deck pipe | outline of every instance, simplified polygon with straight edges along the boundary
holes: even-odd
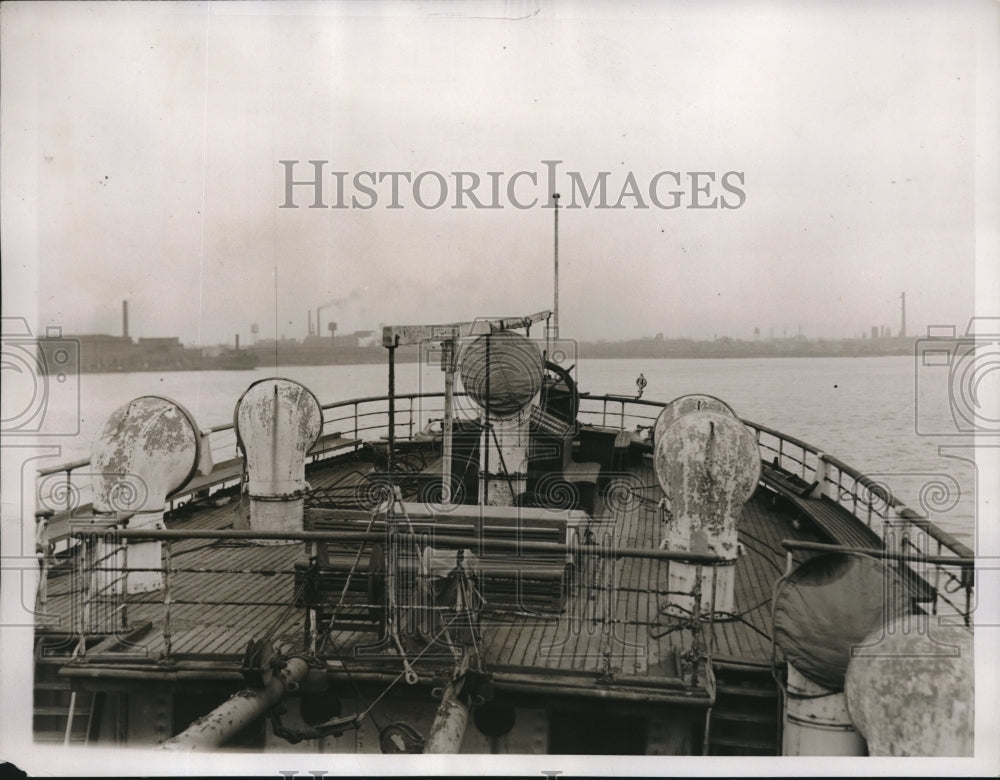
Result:
[[[466,730],[470,708],[468,702],[459,696],[457,687],[459,683],[454,680],[445,688],[424,748],[424,753],[434,754],[441,753],[458,753]]]
[[[158,746],[163,750],[212,750],[224,744],[251,723],[267,712],[288,693],[296,690],[307,674],[309,667],[304,659],[292,656],[281,670],[277,671],[265,687],[260,689],[245,689],[236,693],[206,716],[198,719],[182,732]]]
[[[153,539],[176,541],[195,539],[256,540],[352,542],[385,542],[386,532],[344,531],[301,531],[297,532],[275,531],[255,531],[239,529],[201,529],[194,528],[139,531],[126,530],[118,532],[119,539]],[[668,550],[644,548],[606,548],[599,546],[587,546],[587,555],[603,558],[636,558],[710,565],[725,563],[725,559],[715,553],[702,553],[683,550]],[[583,545],[509,539],[485,539],[480,542],[484,549],[520,552],[548,552],[564,555],[580,551]],[[434,537],[435,542],[442,545],[459,545],[468,547],[469,537],[441,534]],[[407,535],[405,531],[395,531],[401,535]]]
[[[495,672],[493,678],[495,690],[530,695],[598,698],[603,700],[662,706],[707,706],[709,702],[699,688],[692,688],[675,679],[657,680],[649,677],[623,678],[617,685],[629,687],[616,687],[616,682],[599,686],[595,680],[582,681],[575,679],[560,683],[551,683],[558,675],[546,675],[546,682],[540,682],[537,675]],[[234,669],[217,671],[199,670],[122,669],[89,663],[86,667],[64,667],[59,675],[75,680],[82,680],[86,690],[96,685],[85,681],[98,679],[139,681],[180,682],[211,681],[215,682],[238,681],[244,678]],[[397,672],[350,671],[349,676],[342,676],[331,670],[327,671],[336,678],[367,684],[385,684],[399,678]],[[421,684],[430,685],[434,681],[430,675],[420,677]]]

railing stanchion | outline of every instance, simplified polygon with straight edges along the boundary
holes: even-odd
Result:
[[[937,615],[939,593],[940,587],[941,566],[935,566],[934,571],[934,593],[932,605],[932,615]],[[936,540],[936,554],[941,556],[942,550],[942,544],[940,540]]]
[[[50,548],[47,535],[48,519],[46,515],[36,516],[36,555],[39,565],[40,573],[37,591],[37,605],[41,615],[45,617],[48,598],[47,581],[48,577]]]
[[[691,685],[696,686],[698,682],[698,674],[700,655],[704,646],[703,643],[701,613],[701,589],[703,568],[701,563],[697,563],[695,569],[695,581],[692,593],[693,598],[692,621],[692,658]]]
[[[710,601],[709,626],[709,637],[707,645],[707,660],[709,667],[711,666],[715,642],[714,623],[714,617],[716,609],[717,579],[718,567],[714,565],[710,567],[712,574]]]
[[[961,581],[965,591],[965,602],[964,621],[966,626],[970,626],[971,622],[971,609],[972,587],[973,583],[970,581],[971,573],[969,569],[963,567]]]
[[[123,539],[121,544],[122,550],[122,565],[121,588],[122,607],[121,610],[121,628],[126,630],[128,626],[127,613],[128,581],[128,539]]]
[[[162,662],[170,662],[172,654],[171,613],[171,591],[172,541],[168,539],[164,545],[163,597],[164,609],[164,625],[163,630],[164,648],[161,658]]]
[[[86,635],[90,629],[93,592],[95,587],[96,569],[97,532],[87,536],[86,561],[83,575],[84,581],[82,617],[80,628],[80,645],[81,655],[85,651],[86,643]]]

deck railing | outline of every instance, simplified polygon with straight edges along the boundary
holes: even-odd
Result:
[[[817,483],[824,496],[840,505],[877,534],[892,550],[936,557],[972,558],[974,551],[898,499],[885,484],[876,482],[840,460],[799,439],[754,422],[744,421],[755,435],[763,462],[773,463],[809,484]],[[378,441],[389,437],[388,395],[357,398],[324,405],[324,435],[336,434],[353,439]],[[52,513],[85,514],[87,486],[77,476],[86,474],[89,458],[38,470],[37,495],[39,522],[45,522]],[[650,429],[665,403],[623,396],[580,394],[579,420],[584,423],[622,430],[641,431]],[[394,432],[396,439],[410,438],[443,416],[444,393],[408,393],[395,395]],[[934,567],[928,574],[939,595],[933,606],[936,611],[939,599],[951,609],[967,616],[972,608],[974,578],[971,568]],[[214,453],[235,445],[231,422],[203,430]],[[202,484],[201,489],[210,491],[234,483],[232,475],[214,485]],[[51,554],[55,540],[50,536],[42,545],[45,554]],[[172,502],[181,502],[191,495],[182,490],[170,498]],[[455,393],[460,415],[464,412],[462,403],[465,393]],[[314,454],[313,461],[330,456],[330,452]]]
[[[146,660],[173,664],[189,654],[174,647],[180,628],[192,621],[179,613],[184,607],[198,607],[197,630],[211,628],[215,619],[227,623],[244,608],[272,608],[265,618],[255,617],[261,630],[269,627],[267,637],[289,641],[288,630],[295,630],[297,650],[314,656],[326,646],[312,605],[304,597],[304,581],[293,587],[297,569],[275,565],[270,546],[257,548],[270,563],[265,569],[247,563],[245,554],[235,553],[244,563],[241,567],[216,563],[185,564],[180,557],[211,545],[246,549],[262,544],[305,543],[305,558],[316,566],[318,545],[329,543],[344,545],[384,544],[387,551],[416,543],[461,549],[471,542],[468,538],[401,529],[393,531],[264,531],[217,529],[125,529],[113,523],[75,531],[79,545],[66,595],[71,596],[71,632],[76,638],[75,656],[86,657],[95,637],[113,640],[100,651],[129,655],[131,620],[157,626],[159,655]],[[570,603],[546,612],[530,607],[489,608],[484,626],[493,618],[501,625],[516,617],[567,621],[574,630],[599,637],[600,650],[593,649],[584,665],[590,671],[608,675],[635,673],[624,664],[629,648],[640,659],[647,653],[643,630],[655,637],[682,630],[686,685],[703,685],[704,664],[710,664],[714,652],[717,569],[728,562],[716,555],[617,546],[609,534],[595,540],[571,533],[566,543],[497,539],[482,539],[480,554],[551,555],[574,562],[567,581]],[[632,599],[627,585],[618,584],[608,562],[638,558],[662,569],[652,582],[671,583],[670,565],[682,562],[695,568],[691,590],[650,589],[644,592],[655,599],[658,614],[652,620],[645,611],[631,620],[618,611],[619,598]],[[156,568],[129,566],[128,545],[152,540],[163,544],[162,567]],[[403,610],[452,610],[422,601],[418,590],[407,591],[407,583],[397,578],[395,603]],[[129,574],[159,572],[163,583],[158,589],[129,594]],[[241,586],[227,590],[242,595],[223,598],[208,585],[220,575],[239,579]],[[398,619],[386,625],[373,625],[372,648],[390,637],[382,632],[402,625]],[[344,603],[344,607],[382,613],[387,603],[364,603],[364,598]],[[275,592],[275,578],[284,576],[284,591]],[[204,585],[193,589],[191,578],[208,577]],[[555,653],[569,635],[549,648]],[[235,655],[230,651],[209,651],[221,656]],[[612,657],[618,657],[622,667],[615,670]],[[194,655],[202,659],[206,650],[197,648]],[[261,577],[271,584],[261,591]]]
[[[762,460],[773,463],[810,485],[815,484],[817,494],[847,510],[881,539],[887,551],[910,556],[904,562],[935,589],[931,608],[934,615],[940,610],[960,614],[968,625],[973,607],[974,569],[968,562],[974,559],[974,552],[966,545],[905,504],[887,485],[872,479],[835,457],[825,454],[812,445],[757,423],[744,421],[755,433]]]

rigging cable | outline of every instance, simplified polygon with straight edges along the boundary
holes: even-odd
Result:
[[[368,543],[364,541],[358,546],[358,550],[350,570],[349,570],[339,599],[328,622],[321,644],[317,652],[321,654],[326,646],[340,610],[344,604],[345,599],[353,577],[359,564],[361,556]],[[368,524],[365,529],[365,533],[371,532],[372,527],[376,518],[379,513],[377,507],[371,512]]]

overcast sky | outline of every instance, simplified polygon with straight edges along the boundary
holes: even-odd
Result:
[[[755,327],[765,335],[855,336],[877,324],[899,329],[901,292],[905,291],[910,334],[940,323],[964,326],[974,309],[977,187],[982,189],[983,64],[982,24],[995,24],[990,3],[827,4],[581,4],[512,2],[491,5],[3,4],[2,9],[3,232],[4,316],[25,313],[34,327],[59,325],[68,333],[121,333],[121,300],[130,300],[132,336],[178,336],[187,344],[248,340],[253,322],[262,336],[304,336],[308,310],[334,300],[322,315],[345,331],[526,313],[552,307],[553,230],[545,160],[559,160],[555,185],[568,206],[579,182],[590,188],[606,170],[607,205],[560,209],[561,334],[595,340],[649,335],[752,338]],[[323,160],[324,206],[337,202],[335,171],[343,171],[344,208],[314,208],[312,187],[293,187],[296,209],[284,208],[286,171],[280,160],[297,160],[296,181],[313,177],[309,160]],[[402,176],[394,209],[389,176],[373,186],[378,202],[354,185],[356,173],[427,174],[418,195]],[[500,208],[456,208],[456,170],[479,175],[478,200],[489,206],[495,180]],[[448,198],[436,209],[440,183],[442,175]]]

